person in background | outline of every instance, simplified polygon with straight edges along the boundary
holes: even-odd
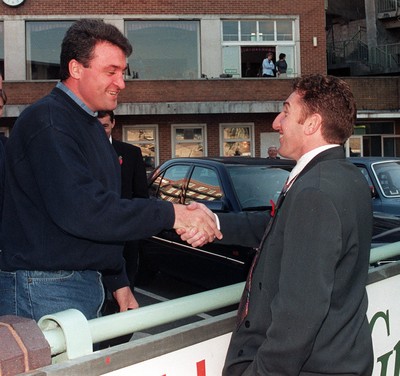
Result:
[[[2,222],[2,247],[0,255],[0,315],[17,315],[37,320],[45,315],[73,308],[82,312],[87,319],[98,317],[104,300],[103,281],[118,303],[120,311],[137,308],[137,303],[129,286],[123,255],[124,242],[154,235],[164,229],[183,228],[195,237],[194,246],[199,246],[222,236],[216,225],[213,213],[204,207],[191,211],[185,206],[162,201],[137,198],[131,200],[121,198],[121,176],[118,158],[97,117],[97,110],[115,110],[120,91],[125,88],[124,75],[127,68],[127,58],[133,50],[128,40],[115,26],[96,19],[80,19],[69,28],[62,42],[60,58],[60,80],[50,93],[24,110],[18,118],[7,143],[6,158],[5,191]]]
[[[240,217],[218,212],[221,229],[224,234],[223,243],[236,243],[257,248],[238,309],[236,327],[233,331],[223,371],[223,376],[272,375],[350,375],[371,376],[374,361],[370,328],[366,315],[368,304],[366,288],[372,231],[372,205],[368,183],[358,168],[346,159],[343,145],[352,134],[356,116],[356,104],[348,84],[337,77],[314,74],[294,79],[293,91],[284,103],[282,111],[273,122],[273,128],[280,134],[280,155],[297,161],[278,201],[274,206],[268,222],[262,221],[261,213],[242,213]],[[190,241],[190,236],[180,233],[182,239]],[[198,208],[194,203],[190,208]]]
[[[273,59],[273,54],[272,52],[268,52],[266,58],[263,60],[262,65],[262,77],[274,77],[275,75],[275,65],[272,59]]]
[[[7,102],[7,98],[8,99],[5,91],[3,87],[3,76],[1,72],[0,73],[0,118],[3,116],[4,108]],[[4,146],[8,139],[4,134],[0,134],[0,140]]]
[[[98,111],[98,119],[103,126],[107,136],[113,147],[118,158],[121,171],[121,197],[126,199],[139,198],[148,198],[147,176],[145,166],[140,148],[131,144],[117,140],[112,137],[112,131],[115,125],[115,116],[113,110],[107,111]],[[135,241],[129,241],[125,243],[123,254],[126,264],[126,269],[132,291],[134,290],[135,278],[137,272],[138,264],[139,240]]]
[[[0,136],[0,227],[1,225],[1,216],[3,204],[4,190],[5,168],[5,146],[7,138],[3,133]],[[7,96],[3,87],[3,77],[0,71],[0,119],[3,115],[4,107],[7,102]]]
[[[286,54],[282,53],[279,54],[279,59],[276,63],[276,68],[277,76],[280,78],[285,78],[287,75],[287,69]]]
[[[278,155],[278,150],[276,146],[274,145],[270,145],[267,150],[267,155],[268,153],[267,159],[280,159],[280,157]]]

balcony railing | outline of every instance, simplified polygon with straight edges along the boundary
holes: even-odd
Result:
[[[377,4],[377,9],[378,13],[382,13],[397,12],[397,11],[400,7],[400,1],[398,0],[377,0],[376,6]]]
[[[367,44],[360,40],[348,40],[350,41],[336,42],[335,45],[328,43],[327,50],[327,57],[328,67],[334,65],[354,65],[354,63],[358,63],[360,65],[356,68],[361,71],[361,65],[363,66],[363,70],[370,74],[375,74],[400,72],[400,43],[369,47]]]

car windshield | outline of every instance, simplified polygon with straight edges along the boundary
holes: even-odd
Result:
[[[373,164],[372,168],[376,176],[379,183],[379,186],[384,196],[390,198],[400,198],[400,161],[389,161],[387,162],[377,163]]]
[[[232,180],[234,188],[243,210],[248,210],[256,208],[264,208],[271,206],[270,200],[276,202],[276,201],[287,179],[289,173],[286,169],[270,166],[228,166],[228,171]]]

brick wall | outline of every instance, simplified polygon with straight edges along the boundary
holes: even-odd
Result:
[[[126,89],[121,92],[118,103],[204,102],[223,101],[283,101],[291,93],[291,80],[243,79],[218,79],[204,80],[158,81],[149,81],[133,80],[127,82]],[[398,111],[400,107],[400,77],[346,77],[345,79],[349,84],[356,98],[358,109],[363,110],[393,110]],[[9,98],[8,104],[29,104],[46,94],[55,86],[55,82],[5,82],[4,87]]]
[[[198,15],[236,15],[240,18],[250,15],[286,15],[300,16],[300,45],[301,65],[303,73],[317,72],[326,73],[325,13],[323,0],[305,0],[292,2],[286,1],[279,2],[272,0],[232,0],[228,3],[224,1],[206,0],[178,0],[174,1],[170,0],[129,0],[114,2],[108,1],[88,0],[83,2],[59,0],[26,0],[21,6],[14,8],[6,6],[2,1],[0,5],[0,15],[11,16],[45,16],[45,19],[55,16],[69,15],[74,18],[87,14],[102,17],[117,15],[123,15],[125,19],[133,19],[135,15],[156,16],[170,15],[178,17],[180,15],[190,15],[194,18]],[[312,37],[318,37],[318,46],[313,48]]]

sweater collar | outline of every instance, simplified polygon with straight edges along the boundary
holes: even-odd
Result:
[[[97,117],[97,111],[95,112],[93,111],[81,100],[64,84],[62,82],[58,82],[56,86],[57,88],[61,90],[65,93],[76,103],[87,113],[93,117]]]

